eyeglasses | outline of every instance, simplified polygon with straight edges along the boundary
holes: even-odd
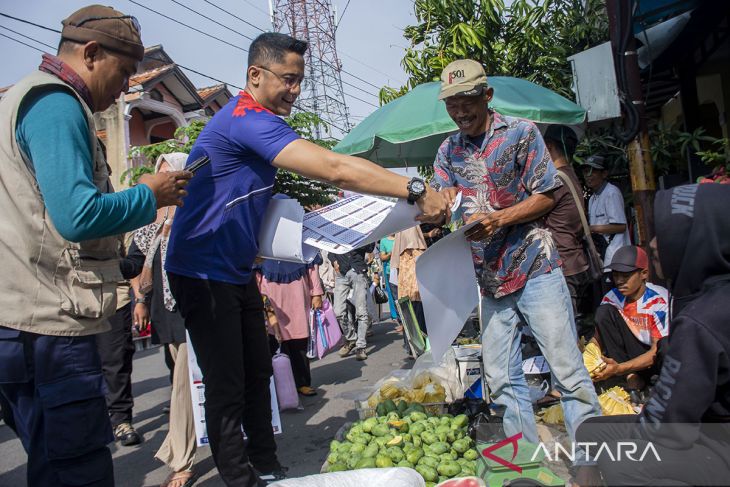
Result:
[[[127,15],[120,16],[97,16],[85,18],[78,22],[72,25],[79,27],[86,23],[91,21],[108,20],[129,20],[140,36],[141,34],[141,26],[138,20],[135,16]]]
[[[265,67],[261,66],[257,66],[258,68],[268,72],[272,74],[278,78],[287,89],[292,89],[296,87],[301,85],[305,78],[304,76],[297,76],[288,74],[284,75],[280,75],[273,71]]]

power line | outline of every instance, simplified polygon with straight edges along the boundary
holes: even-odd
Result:
[[[62,32],[59,30],[55,29],[38,24],[34,23],[30,21],[11,16],[7,14],[3,13],[0,12],[0,16],[1,16],[15,20],[24,23],[43,29],[60,34]]]
[[[254,39],[229,27],[197,11],[192,8],[187,6],[176,0],[170,0],[174,3],[200,16],[213,22],[222,27],[243,37],[251,41]]]
[[[349,6],[351,0],[348,0],[344,8],[339,20],[337,22],[336,28],[338,28],[341,21],[344,16],[346,11]]]
[[[13,33],[29,40],[33,41],[50,48],[51,49],[55,49],[57,48],[53,46],[28,36],[9,28],[2,25],[0,25],[0,28],[4,29]]]
[[[36,47],[19,40],[7,35],[0,33],[0,36],[4,37],[11,40],[28,47],[45,54],[46,52]]]
[[[261,32],[265,32],[264,30],[257,26],[240,17],[225,9],[219,6],[208,0],[204,0],[206,4],[207,3],[217,9],[237,19],[258,30]]]
[[[134,0],[128,0],[132,3],[172,21],[191,29],[206,36],[214,39],[240,50],[244,52],[248,52],[248,50],[235,45],[217,37],[182,22],[144,5]],[[376,98],[378,96],[359,87],[343,80],[343,83]],[[251,38],[239,33],[227,26],[215,20],[205,17],[209,20],[250,40]],[[349,96],[377,108],[377,105],[364,101],[357,97],[348,93],[345,93]],[[369,84],[379,90],[377,86],[349,73],[349,75]],[[175,0],[170,0],[196,13],[196,11],[182,4]],[[322,62],[333,68],[331,64],[323,60]]]
[[[161,16],[176,23],[184,26],[199,33],[235,48],[244,52],[248,52],[248,50],[212,35],[208,33],[184,23],[178,20],[168,16],[155,10],[140,3],[134,0],[128,0],[129,2]]]

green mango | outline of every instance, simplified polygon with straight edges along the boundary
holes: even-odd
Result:
[[[460,439],[452,443],[452,447],[456,452],[460,454],[464,454],[469,448],[469,446],[470,446],[468,441],[464,439]]]
[[[411,442],[405,442],[402,448],[404,453],[406,453],[406,454],[415,449],[416,449],[415,445]]]
[[[442,425],[449,426],[450,428],[451,420],[448,416],[449,415],[441,415],[439,418],[439,423]]]
[[[435,469],[440,463],[441,463],[439,458],[433,456],[427,455],[423,456],[418,462],[418,464],[421,464],[429,466]]]
[[[387,413],[391,413],[397,411],[397,408],[395,404],[392,399],[387,399],[381,404],[383,404],[385,408]]]
[[[381,416],[385,416],[388,412],[386,408],[384,403],[379,403],[376,408],[375,413],[376,411],[376,416],[380,417]]]
[[[352,455],[347,459],[346,463],[347,467],[351,470],[354,469],[356,465],[360,460],[362,457],[360,453]]]
[[[416,465],[416,471],[423,477],[425,481],[430,482],[434,482],[437,480],[438,476],[437,472],[434,468],[427,465]]]
[[[379,449],[377,444],[373,445],[374,444],[368,445],[362,453],[363,458],[371,458],[375,457],[378,453]]]
[[[426,431],[420,435],[421,438],[425,444],[429,444],[429,445],[437,442],[438,441],[438,437],[434,433]]]
[[[449,480],[449,478],[441,475],[439,475],[437,481],[439,484],[446,481],[447,480]]]
[[[331,465],[337,463],[339,457],[337,453],[335,452],[333,452],[328,455],[326,459],[327,463]]]
[[[387,448],[386,453],[391,460],[396,463],[402,461],[405,456],[404,452],[400,448],[396,446],[391,447]]]
[[[437,455],[440,455],[448,451],[450,448],[449,444],[442,442],[437,442],[430,445],[430,448],[433,453]]]
[[[392,467],[394,464],[392,459],[386,455],[379,454],[375,459],[375,466],[379,468],[385,468]]]
[[[338,447],[337,452],[340,454],[344,454],[349,453],[351,448],[352,448],[353,444],[348,441],[346,441],[341,443]]]
[[[412,442],[412,434],[410,433],[404,433],[402,436],[403,440],[406,444]]]
[[[423,445],[423,442],[420,436],[414,435],[412,439],[414,446],[419,447]]]
[[[423,423],[419,422],[416,422],[410,426],[409,432],[413,435],[419,435],[425,431],[426,431],[426,427]]]
[[[465,452],[464,451],[463,457],[468,460],[473,461],[477,460],[479,457],[479,453],[474,449],[470,449]]]
[[[386,416],[386,418],[387,422],[398,421],[400,420],[400,415],[396,409],[395,411],[389,412]]]
[[[461,472],[461,466],[457,463],[453,461],[446,461],[448,462],[443,462],[438,465],[437,470],[439,474],[449,478],[454,477]]]
[[[361,455],[364,450],[365,450],[366,446],[365,444],[359,443],[355,443],[350,450],[350,454],[353,455]]]
[[[376,468],[376,459],[374,458],[365,458],[363,457],[355,464],[354,469],[372,468]]]
[[[408,402],[407,404],[405,400],[400,399],[396,405],[397,411],[402,415],[408,408]]]
[[[328,472],[332,472],[347,471],[348,469],[347,465],[343,463],[335,463],[328,466]]]
[[[414,411],[410,413],[409,412],[408,417],[414,422],[425,420],[427,419],[427,415],[423,412],[419,411]]]
[[[389,433],[390,429],[388,425],[386,424],[380,424],[373,426],[371,430],[371,434],[376,437],[383,437]]]
[[[378,423],[378,419],[376,418],[367,418],[362,424],[362,428],[365,433],[371,433],[373,427],[377,425]]]
[[[450,426],[447,424],[441,424],[436,427],[435,432],[438,434],[442,433],[447,434],[451,431]]]
[[[332,440],[330,444],[330,451],[335,453],[340,446],[341,444],[342,443],[336,440]]]
[[[440,421],[438,417],[432,416],[427,418],[428,423],[436,427],[440,425]]]
[[[406,452],[406,460],[411,463],[413,464],[417,464],[422,457],[424,456],[424,451],[419,448],[417,448],[409,452]]]
[[[412,468],[414,468],[414,464],[404,459],[405,460],[402,460],[396,464],[397,467]]]
[[[439,457],[442,462],[445,461],[455,461],[458,457],[458,455],[455,455],[450,452],[446,452],[442,454]]]
[[[468,425],[469,419],[468,421],[468,416],[464,414],[460,414],[454,418],[451,424],[460,427],[465,427]]]
[[[442,433],[437,433],[436,435],[438,439],[438,441],[443,442],[447,442],[448,440],[448,434],[446,433],[440,432]]]
[[[353,443],[358,444],[368,445],[370,441],[369,434],[366,438],[365,433],[363,433],[353,438]]]

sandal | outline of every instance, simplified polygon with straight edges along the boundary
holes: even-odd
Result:
[[[169,475],[161,486],[162,487],[190,487],[197,481],[198,477],[195,472],[190,470],[178,472],[173,472]]]

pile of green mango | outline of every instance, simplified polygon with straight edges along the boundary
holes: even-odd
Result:
[[[399,416],[404,418],[413,412],[427,413],[425,409],[420,403],[409,403],[403,400],[398,401],[397,403],[390,399],[386,399],[385,401],[379,403],[376,408],[376,416],[380,417],[382,416],[386,416],[391,413],[396,412]]]
[[[386,414],[370,418],[354,423],[345,436],[345,441],[332,441],[327,459],[329,472],[369,468],[406,467],[416,469],[430,487],[449,478],[475,476],[476,462],[479,455],[472,440],[467,434],[468,419],[466,415],[453,416],[449,414],[436,416],[404,406],[399,403],[394,409]]]

